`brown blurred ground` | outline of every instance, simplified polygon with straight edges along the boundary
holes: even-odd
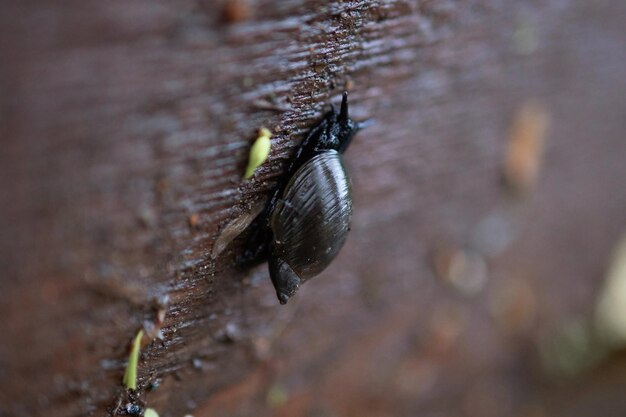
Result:
[[[569,379],[547,375],[536,347],[568,323],[591,317],[616,243],[626,231],[626,8],[624,1],[453,1],[259,2],[163,1],[109,2],[77,1],[3,2],[0,6],[0,189],[0,315],[0,415],[99,415],[123,410],[129,401],[156,408],[162,416],[433,416],[626,416],[626,359],[618,353]],[[240,241],[213,263],[208,255],[223,223],[265,196],[291,150],[326,107],[347,87],[356,119],[375,118],[378,124],[360,133],[347,155],[355,196],[355,218],[348,244],[330,269],[306,285],[287,307],[278,306],[264,267],[246,271],[233,265]],[[140,327],[155,322],[159,301],[169,296],[162,339],[142,348],[138,396],[128,396],[120,385],[129,342]],[[276,132],[271,158],[251,182],[241,182],[249,144],[262,124]],[[550,121],[543,138],[541,120]],[[520,116],[531,102],[531,116]]]

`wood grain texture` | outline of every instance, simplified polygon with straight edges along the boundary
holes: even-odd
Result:
[[[600,397],[581,397],[580,408],[561,400],[580,387],[551,389],[525,365],[536,367],[533,346],[545,330],[569,315],[589,313],[613,244],[626,229],[626,156],[624,5],[620,0],[524,2],[429,0],[422,1],[248,1],[249,17],[236,23],[223,21],[223,3],[206,0],[146,1],[4,1],[0,6],[0,184],[4,193],[0,201],[0,335],[0,415],[80,416],[122,413],[130,400],[157,408],[162,416],[281,415],[299,416],[520,415],[533,407],[567,415],[588,415]],[[236,242],[213,263],[209,254],[223,224],[265,198],[299,140],[344,89],[349,89],[355,119],[375,118],[377,124],[358,134],[346,156],[355,195],[353,229],[344,250],[326,273],[303,286],[295,303],[279,307],[264,267],[246,271],[232,262],[243,242]],[[552,126],[537,188],[527,200],[513,200],[499,181],[508,128],[517,108],[530,97],[541,99],[550,111]],[[464,298],[434,279],[431,252],[441,244],[484,250],[489,267],[489,283],[478,296]],[[138,398],[130,398],[121,387],[128,345],[144,322],[154,323],[158,302],[169,297],[162,339],[141,350]],[[494,299],[512,283],[522,283],[534,299],[532,315],[504,331],[493,316]],[[249,147],[260,125],[275,132],[271,156],[252,181],[241,181]],[[268,391],[278,387],[288,394],[279,404],[268,399]],[[494,223],[507,244],[498,246],[489,230]],[[530,35],[531,51],[519,43],[519,31]],[[624,404],[616,393],[611,404]]]

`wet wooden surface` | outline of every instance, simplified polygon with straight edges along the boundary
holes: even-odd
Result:
[[[4,2],[0,7],[0,185],[3,191],[0,201],[0,333],[0,415],[84,416],[122,413],[130,401],[156,408],[162,416],[282,415],[297,416],[399,416],[420,415],[515,416],[623,414],[624,364],[601,368],[589,377],[555,385],[542,373],[535,348],[542,335],[570,317],[590,314],[615,242],[626,229],[626,95],[624,3],[618,0],[526,2],[428,0],[424,1],[252,1],[247,2],[177,1],[104,2],[77,1]],[[278,306],[265,267],[248,270],[233,265],[242,242],[237,242],[213,263],[209,255],[222,225],[265,198],[295,145],[345,88],[350,91],[355,119],[375,118],[376,124],[359,134],[346,156],[356,197],[353,230],[339,259],[321,276],[306,284],[287,307]],[[550,120],[536,185],[523,196],[513,196],[501,178],[507,143],[517,112],[532,98]],[[131,339],[142,326],[152,324],[166,300],[163,337],[142,348],[138,396],[130,398],[120,384]],[[433,264],[441,248],[464,248],[478,255],[478,279],[460,284],[437,279]],[[241,181],[249,146],[260,125],[275,131],[271,156],[252,181]]]

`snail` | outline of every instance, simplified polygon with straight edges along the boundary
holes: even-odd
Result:
[[[243,254],[243,259],[250,260],[267,256],[270,276],[280,303],[285,305],[289,298],[294,295],[301,284],[323,271],[337,255],[345,242],[350,226],[352,214],[352,201],[350,180],[343,163],[343,155],[357,131],[365,125],[352,120],[348,113],[348,94],[344,91],[339,112],[334,105],[318,124],[312,128],[296,151],[284,177],[279,181],[269,201],[250,227],[249,249]]]

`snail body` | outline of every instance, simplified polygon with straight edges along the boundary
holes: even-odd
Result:
[[[319,274],[329,265],[339,252],[346,240],[352,216],[352,199],[350,181],[345,168],[342,155],[360,126],[348,116],[348,94],[344,92],[340,112],[333,107],[309,133],[298,150],[288,171],[287,180],[278,188],[269,204],[269,226],[271,231],[268,260],[270,276],[281,304],[285,304],[303,282]]]
[[[267,255],[270,276],[281,304],[285,304],[302,283],[322,272],[338,254],[347,237],[352,216],[352,199],[350,181],[343,163],[343,155],[360,126],[349,117],[347,92],[344,92],[340,110],[333,107],[317,125],[313,127],[297,150],[284,176],[279,182],[264,210],[253,223],[249,249],[244,255],[244,259],[252,260]]]

